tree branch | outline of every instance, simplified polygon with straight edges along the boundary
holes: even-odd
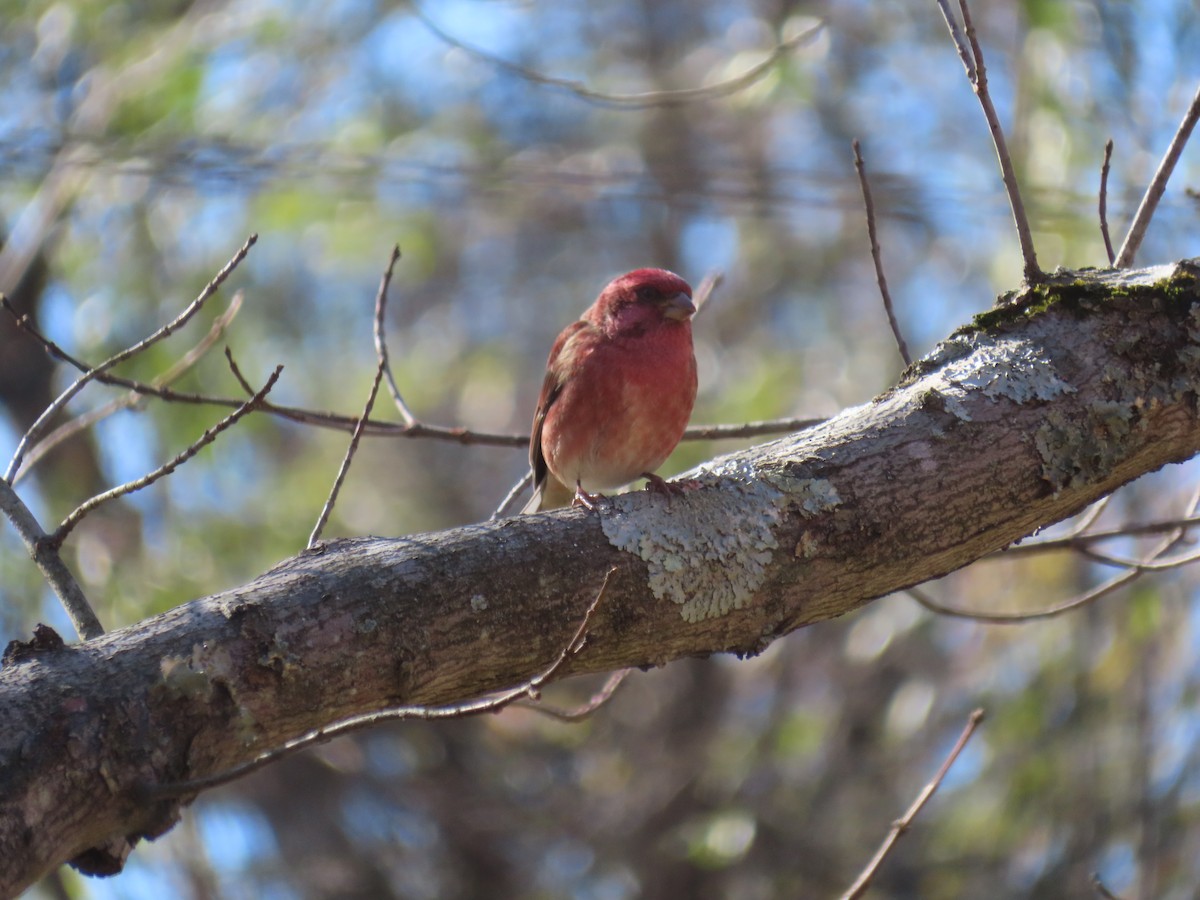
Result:
[[[870,600],[948,573],[1080,510],[1140,475],[1200,453],[1200,264],[1190,262],[1144,270],[1065,273],[1024,291],[1003,307],[982,315],[913,365],[895,389],[806,431],[712,461],[686,475],[697,487],[670,502],[643,491],[611,498],[595,512],[567,509],[404,538],[331,541],[283,563],[251,582],[76,646],[15,645],[0,677],[0,895],[14,894],[65,859],[92,872],[119,869],[122,849],[172,826],[182,801],[143,802],[138,787],[197,779],[238,766],[329,723],[390,707],[456,704],[530,681],[572,638],[606,572],[618,567],[588,629],[588,651],[568,660],[556,676],[662,664],[683,657],[725,652],[752,655],[795,628],[845,614]]]

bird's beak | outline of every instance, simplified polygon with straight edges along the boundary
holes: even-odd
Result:
[[[680,292],[664,302],[663,314],[666,318],[679,321],[688,320],[697,310],[691,298],[684,292]]]

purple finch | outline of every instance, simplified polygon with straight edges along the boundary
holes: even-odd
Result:
[[[592,507],[595,493],[618,488],[641,476],[649,479],[652,487],[662,490],[666,484],[655,472],[677,445],[688,422],[696,395],[697,379],[690,320],[695,311],[690,285],[677,275],[663,269],[637,269],[610,281],[581,319],[563,330],[552,347],[533,423],[530,451],[534,493],[523,513],[562,506],[572,500]]]

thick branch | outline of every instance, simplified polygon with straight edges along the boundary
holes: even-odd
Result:
[[[717,652],[755,653],[794,628],[845,614],[873,598],[943,575],[1079,510],[1125,482],[1200,452],[1200,291],[1196,265],[1057,276],[987,313],[913,366],[902,385],[805,432],[714,461],[695,471],[695,489],[669,499],[639,491],[604,504],[599,513],[566,510],[404,538],[339,541],[297,556],[245,586],[192,602],[126,629],[62,650],[45,641],[11,648],[0,684],[0,895],[12,894],[66,858],[91,871],[120,868],[124,847],[169,828],[180,810],[173,801],[149,802],[145,786],[198,778],[242,764],[313,728],[385,706],[447,704],[521,683],[548,667],[567,645],[610,567],[618,569],[589,629],[589,644],[564,667],[572,673],[607,671]]]

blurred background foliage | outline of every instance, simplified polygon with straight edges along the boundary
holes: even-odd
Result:
[[[402,245],[388,322],[394,371],[416,413],[428,422],[519,433],[527,429],[549,343],[615,273],[646,264],[674,268],[694,283],[715,268],[726,280],[695,325],[702,383],[695,422],[828,415],[887,389],[901,369],[875,287],[849,141],[861,138],[875,197],[886,268],[909,346],[919,354],[1020,280],[1020,260],[986,128],[933,2],[754,0],[452,0],[416,6],[382,0],[0,1],[0,230],[0,287],[64,348],[95,362],[169,320],[254,231],[261,240],[201,321],[121,370],[147,380],[179,358],[240,288],[246,302],[224,338],[252,382],[284,363],[276,401],[356,414],[372,375],[371,300],[392,243]],[[871,897],[1093,897],[1092,872],[1123,897],[1191,898],[1200,879],[1200,729],[1196,569],[1158,573],[1067,617],[1008,627],[937,617],[900,595],[786,638],[755,659],[689,661],[633,676],[613,701],[584,724],[564,725],[519,709],[483,720],[394,726],[335,743],[203,797],[170,835],[136,851],[123,875],[100,882],[62,871],[33,890],[31,897],[767,898],[832,896],[845,889],[945,754],[974,706],[989,716],[937,796],[882,869]],[[1045,268],[1106,264],[1095,213],[1103,143],[1115,139],[1108,214],[1118,241],[1200,77],[1200,15],[1191,0],[1007,0],[976,4],[975,17]],[[65,551],[109,628],[246,581],[303,546],[346,445],[346,435],[254,415],[166,481],[89,516]],[[522,450],[374,438],[361,451],[326,535],[396,535],[484,520],[526,466]],[[224,414],[215,408],[145,402],[56,449],[20,485],[24,497],[48,526],[88,495],[165,462]],[[1060,553],[978,564],[929,588],[947,604],[988,611],[1041,609],[1099,583],[1112,569]],[[69,375],[5,321],[0,324],[0,447],[5,454]],[[1193,143],[1176,174],[1138,261],[1160,263],[1200,253],[1200,157]],[[547,75],[618,95],[691,88],[734,78],[816,23],[823,26],[748,88],[716,99],[670,104],[603,104],[489,61],[471,48]],[[0,532],[0,638],[26,636],[38,620],[71,631],[9,529]],[[1102,524],[1182,515],[1198,471],[1193,463],[1155,474],[1118,493]],[[216,349],[176,385],[181,390],[236,397],[240,391]],[[682,446],[669,473],[740,444]],[[584,698],[597,684],[580,680],[548,692],[560,704]],[[93,387],[69,407],[73,416],[115,396]]]

